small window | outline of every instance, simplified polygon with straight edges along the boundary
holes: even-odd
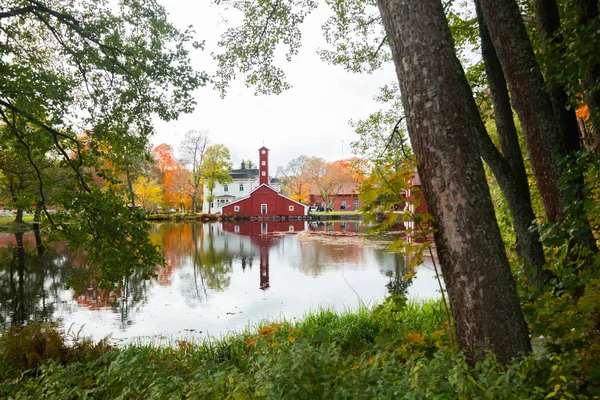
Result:
[[[261,214],[267,214],[267,204],[261,204]]]
[[[359,200],[354,200],[354,210],[358,210],[359,208]]]
[[[343,210],[347,209],[346,208],[346,200],[342,200],[341,203],[340,209],[341,208]]]
[[[264,150],[262,150],[262,154],[266,154],[266,151]]]
[[[264,171],[262,171],[261,175],[264,176],[266,175],[266,172]]]
[[[228,192],[228,185],[224,185],[223,188],[224,192]]]
[[[265,166],[266,165],[266,161],[262,161],[261,164],[261,165]]]
[[[294,211],[294,206],[292,205],[289,206],[289,211]]]
[[[244,191],[244,186],[245,185],[241,184],[239,186],[239,191]]]
[[[293,232],[294,231],[294,227],[295,226],[291,225],[289,227],[289,232]]]
[[[240,211],[240,207],[238,206],[234,206],[234,212],[238,212]],[[235,227],[239,229],[239,227],[237,226]]]
[[[239,225],[235,225],[234,227],[234,231],[235,233],[239,233],[240,232],[240,228]],[[235,207],[238,208],[240,207]]]

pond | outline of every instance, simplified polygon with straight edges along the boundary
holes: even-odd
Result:
[[[361,305],[379,302],[390,293],[403,291],[411,298],[427,299],[440,296],[433,268],[429,260],[417,268],[417,276],[409,282],[402,280],[406,270],[404,256],[388,252],[389,239],[374,238],[358,232],[364,230],[360,221],[313,222],[291,221],[287,222],[160,223],[152,225],[151,239],[160,246],[167,261],[167,267],[157,268],[157,278],[147,282],[134,274],[115,292],[104,292],[91,281],[80,287],[80,294],[65,287],[68,277],[83,270],[86,262],[84,252],[67,252],[65,244],[55,243],[45,248],[40,246],[40,237],[31,232],[23,234],[0,234],[0,325],[6,327],[35,320],[58,321],[66,327],[98,340],[110,334],[112,342],[142,341],[179,338],[194,339],[210,336],[218,337],[229,332],[238,331],[263,319],[300,318],[309,311],[324,307],[340,310],[355,309]]]

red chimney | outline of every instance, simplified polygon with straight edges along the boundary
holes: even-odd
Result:
[[[268,157],[269,149],[263,146],[259,150],[259,185],[265,184],[269,184],[268,161]]]

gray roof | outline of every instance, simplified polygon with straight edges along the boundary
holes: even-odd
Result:
[[[249,169],[243,168],[245,169],[234,169],[229,172],[229,174],[233,180],[253,179],[259,176],[259,169]]]

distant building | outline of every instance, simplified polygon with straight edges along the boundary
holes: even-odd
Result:
[[[328,204],[323,199],[315,184],[312,186],[309,197],[309,204],[312,206],[321,206],[330,208],[334,211],[358,211],[362,204],[359,198],[358,191],[359,183],[348,183],[342,184],[337,194],[330,196]],[[406,205],[402,203],[397,206],[398,210],[403,210],[408,206],[410,211],[418,213],[428,212],[428,208],[422,192],[422,184],[418,173],[415,169],[414,175],[410,182],[412,187],[406,191],[407,198],[412,199],[417,197],[421,200],[419,206],[415,208],[413,205]],[[418,189],[417,194],[412,188]]]
[[[216,184],[213,193],[213,203],[211,207],[211,213],[222,213],[222,207],[234,201],[247,196],[260,185],[259,180],[260,171],[249,161],[242,161],[239,169],[232,169],[229,173],[233,181],[224,185]],[[208,196],[209,192],[205,184],[204,189],[204,201],[202,207],[202,213],[208,213],[209,209]],[[280,192],[281,186],[279,179],[275,178],[269,178],[269,184],[275,191]]]
[[[263,146],[259,151],[259,160],[258,187],[254,188],[247,196],[227,203],[221,206],[221,214],[249,217],[281,217],[302,216],[306,215],[306,206],[281,194],[278,186],[269,185],[270,181],[268,172],[269,160],[268,162],[269,149]]]
[[[338,192],[330,197],[327,205],[323,199],[315,184],[312,186],[309,197],[309,204],[312,206],[319,206],[328,207],[335,211],[358,211],[361,205],[358,194],[358,183],[347,183],[342,184]]]

